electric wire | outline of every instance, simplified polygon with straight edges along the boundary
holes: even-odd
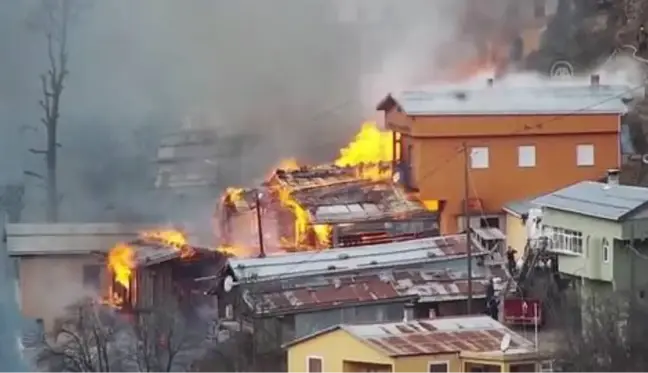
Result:
[[[583,107],[571,112],[554,116],[549,119],[527,125],[523,125],[521,129],[513,131],[507,135],[511,136],[535,129],[540,129],[546,124],[565,119],[581,113],[605,103],[622,98],[629,94],[634,92],[645,86],[642,84],[630,88],[622,92],[592,104]],[[313,251],[303,260],[296,264],[290,269],[274,277],[263,278],[263,282],[270,281],[281,281],[287,277],[291,277],[296,274],[298,269],[303,265],[309,262],[324,251],[330,250],[328,248],[320,248]],[[425,174],[422,179],[418,180],[419,183],[440,171],[462,153],[465,145],[461,145],[456,148],[454,153],[443,161],[431,171]]]

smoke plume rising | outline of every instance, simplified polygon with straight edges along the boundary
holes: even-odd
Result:
[[[189,3],[170,0],[114,1],[87,1],[70,28],[69,49],[70,73],[63,96],[60,135],[59,188],[62,194],[61,219],[71,221],[174,219],[174,213],[152,193],[155,149],[163,133],[177,130],[185,117],[199,114],[207,118],[208,127],[219,133],[245,137],[253,145],[240,149],[233,159],[241,173],[237,176],[222,175],[221,187],[234,182],[248,182],[262,174],[280,158],[290,156],[314,162],[330,160],[357,129],[362,119],[374,116],[374,105],[383,95],[439,73],[453,64],[438,59],[461,43],[473,43],[466,37],[465,18],[468,1],[318,0],[309,1],[277,0],[271,2],[194,0]],[[40,0],[0,2],[0,50],[4,59],[0,73],[0,113],[5,122],[0,128],[0,143],[5,155],[0,162],[0,184],[25,182],[28,188],[24,220],[42,220],[45,194],[42,181],[22,175],[25,170],[45,174],[41,157],[27,152],[27,148],[42,148],[45,140],[38,101],[41,95],[38,75],[47,69],[45,36],[27,22],[40,7]],[[505,0],[490,0],[488,23],[503,20]],[[211,203],[202,201],[203,208]]]

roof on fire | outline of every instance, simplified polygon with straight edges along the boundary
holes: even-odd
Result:
[[[285,344],[284,349],[337,330],[343,330],[364,343],[383,354],[394,357],[418,355],[429,355],[443,353],[468,353],[488,355],[495,354],[500,355],[505,354],[509,355],[535,352],[534,344],[497,321],[488,316],[466,316],[462,317],[451,317],[400,322],[367,324],[344,324],[325,329]],[[504,354],[500,348],[502,339],[508,334],[511,338],[510,348]]]
[[[393,96],[389,95],[377,106],[380,111],[396,103],[407,115],[472,115],[539,114],[600,114],[604,113],[617,114],[625,113],[627,109],[626,104],[621,100],[635,97],[640,89],[622,85],[602,85],[578,84],[571,82],[543,82],[539,84],[519,83],[513,84],[509,81],[496,82],[490,87],[483,83],[478,86],[471,84],[446,85],[416,90],[405,91]]]
[[[237,278],[255,278],[255,281],[269,281],[281,278],[375,268],[389,267],[412,264],[420,264],[464,256],[466,252],[466,240],[465,235],[450,235],[406,241],[349,248],[345,249],[333,249],[315,252],[308,252],[290,253],[268,256],[264,258],[230,258],[230,264]],[[482,255],[486,252],[475,246],[474,255]]]

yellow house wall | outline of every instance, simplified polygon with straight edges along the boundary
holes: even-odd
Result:
[[[506,216],[506,241],[507,247],[509,246],[517,250],[516,259],[523,255],[527,240],[527,233],[526,226],[522,223],[522,219],[507,213]]]
[[[442,354],[438,355],[415,356],[395,358],[395,372],[427,372],[429,363],[434,362],[449,362],[449,372],[457,372],[461,371],[462,365],[460,360],[457,354]]]
[[[358,362],[364,362],[378,364],[393,364],[394,360],[369,347],[343,330],[337,330],[297,344],[288,348],[287,354],[288,358],[288,372],[305,372],[308,370],[307,361],[308,356],[323,358],[323,371],[334,372],[343,372],[343,360]]]

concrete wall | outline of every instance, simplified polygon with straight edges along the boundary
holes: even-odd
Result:
[[[37,319],[42,319],[46,330],[51,330],[57,317],[65,315],[65,307],[86,296],[99,296],[98,292],[90,286],[84,286],[84,265],[99,265],[103,266],[101,257],[88,254],[86,255],[60,255],[38,256],[26,256],[15,258],[18,265],[18,277],[21,311],[24,316]],[[99,275],[101,280],[104,276],[103,271]]]

